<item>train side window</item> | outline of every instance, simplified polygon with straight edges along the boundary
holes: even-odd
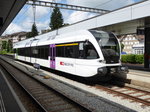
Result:
[[[73,50],[73,46],[65,46],[65,57],[73,58],[74,57]]]
[[[27,56],[27,48],[25,48],[24,55],[25,56]]]
[[[39,45],[38,49],[39,55],[38,53],[38,58],[41,58],[41,47]]]
[[[64,46],[59,46],[57,47],[56,48],[56,56],[59,57],[64,57],[65,55],[64,56],[65,51]]]
[[[18,47],[16,50],[16,54],[18,54]]]
[[[49,53],[49,46],[47,46],[49,45],[45,46],[45,59],[48,59]]]
[[[38,51],[36,47],[32,47],[32,57],[35,57],[36,59],[36,55],[38,54]]]
[[[18,55],[20,55],[20,48],[18,48]]]
[[[31,57],[34,57],[34,47],[31,47]]]
[[[21,53],[22,51],[21,55],[22,53],[22,56],[24,56],[25,48],[24,49],[23,47]]]
[[[25,50],[25,54],[28,58],[30,56],[29,52],[30,54],[30,47],[28,47],[24,49],[27,49]]]
[[[42,45],[41,48],[41,59],[43,59],[45,54],[45,51]]]
[[[16,49],[13,49],[13,52],[16,53]]]
[[[26,48],[27,50],[26,49],[27,57],[31,57],[31,47]]]
[[[39,45],[37,48],[38,53],[36,57],[39,58],[40,58],[40,54]]]
[[[41,58],[44,59],[48,59],[49,50],[47,45],[45,46],[41,46]]]
[[[21,56],[23,56],[23,48],[19,48],[19,50],[18,54]]]

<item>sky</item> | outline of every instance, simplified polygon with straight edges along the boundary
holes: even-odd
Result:
[[[142,1],[144,0],[38,0],[41,1],[47,1],[51,2],[54,1],[57,3],[62,3],[75,5],[96,8],[108,10],[114,10],[121,7],[138,2]],[[11,23],[3,34],[4,35],[11,34],[17,32],[25,31],[27,32],[31,31],[31,28],[34,20],[33,17],[33,9],[32,5],[24,5],[24,6],[20,11],[18,14]],[[49,29],[50,17],[53,10],[52,8],[48,7],[46,7],[36,6],[35,19],[36,17],[35,21],[38,31],[41,32],[41,30]],[[89,18],[98,15],[98,14],[86,12],[80,11],[75,11],[63,9],[60,9],[61,12],[63,16],[64,22],[64,23],[68,23],[70,24]]]

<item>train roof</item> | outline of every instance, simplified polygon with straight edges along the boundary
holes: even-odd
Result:
[[[13,45],[13,48],[31,47],[32,46],[48,45],[52,43],[56,43],[54,44],[60,43],[73,42],[77,41],[78,38],[78,41],[82,41],[88,38],[89,39],[93,37],[91,33],[90,34],[89,30],[77,30],[79,31],[70,32],[62,34],[60,34],[56,35],[54,32],[50,32],[40,35],[34,37],[18,42]],[[98,31],[101,32],[105,32],[103,31]]]
[[[62,34],[58,35],[60,34],[57,35],[52,32],[50,32],[40,35],[30,38],[29,38],[25,40],[20,41],[14,44],[13,47],[14,48],[18,48],[27,47],[39,45],[45,45],[50,44],[53,40],[53,42],[56,41],[54,42],[58,41],[56,42],[61,41],[65,41],[63,40],[68,41],[74,41],[75,38],[73,38],[77,36],[81,35],[80,36],[84,35],[88,35],[90,34],[88,30],[80,30],[78,31],[70,32]],[[72,38],[69,38],[70,37]]]

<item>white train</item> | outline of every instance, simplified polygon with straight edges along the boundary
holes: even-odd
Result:
[[[41,65],[39,66],[42,66],[53,69],[71,74],[77,76],[84,77],[88,79],[95,80],[101,80],[106,79],[113,73],[125,73],[128,71],[126,67],[121,66],[120,55],[120,44],[116,37],[113,33],[105,32],[106,31],[86,30],[81,30],[79,31],[73,32],[59,35],[51,36],[49,33],[37,36],[36,37],[25,40],[19,42],[14,45],[15,53],[15,59],[35,64],[36,63]]]

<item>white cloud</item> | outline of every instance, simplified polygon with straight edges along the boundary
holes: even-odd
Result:
[[[36,24],[37,26],[38,31],[40,32],[40,31],[45,29],[49,29],[49,20],[44,21],[46,22],[39,22]]]
[[[17,32],[26,31],[26,32],[30,32],[33,24],[33,20],[30,19],[32,18],[27,18],[23,23],[18,25],[19,24],[12,23],[10,24],[3,34],[3,35],[10,34]],[[49,20],[47,20],[43,22],[37,22],[36,25],[39,32],[41,32],[41,30],[46,29],[50,28],[49,27]]]
[[[22,24],[22,28],[23,27],[25,31],[31,31],[32,26],[33,24],[33,20],[31,18],[27,18]],[[49,27],[49,19],[47,19],[47,20],[43,22],[41,21],[36,22],[36,25],[39,32],[44,29],[48,29]]]
[[[45,16],[45,15],[49,13],[50,9],[50,8],[38,6],[36,6],[36,14],[35,12],[36,17],[35,15],[36,19],[38,19]],[[32,18],[33,18],[33,8],[29,8],[29,10],[27,12],[27,17]]]
[[[67,3],[70,4],[74,5],[83,6],[97,8],[108,10],[113,10],[127,5],[130,4],[134,3],[134,0],[104,0],[106,1],[102,0],[85,0],[87,1],[83,0],[67,0]],[[64,13],[65,12],[64,10],[63,14],[64,17],[64,14],[67,15],[63,18],[65,18],[65,22],[69,23],[73,23],[89,18],[98,14],[84,12],[76,11],[75,11],[70,14],[71,13]]]
[[[3,34],[3,35],[7,34],[11,34],[15,32],[25,31],[24,30],[21,26],[20,26],[14,23],[11,23],[8,27]]]
[[[70,4],[83,6],[97,8],[109,10],[111,10],[122,7],[123,6],[125,6],[129,4],[134,3],[134,0],[104,0],[106,1],[102,0],[85,0],[87,1],[83,0],[67,0],[67,3]]]
[[[31,28],[33,23],[33,19],[32,19],[28,17],[29,18],[27,18],[22,22],[21,27],[23,27],[25,31],[31,31]]]
[[[90,13],[86,12],[76,11],[74,12],[70,15],[66,21],[66,23],[73,23],[86,19],[91,17],[95,15],[95,14]]]

